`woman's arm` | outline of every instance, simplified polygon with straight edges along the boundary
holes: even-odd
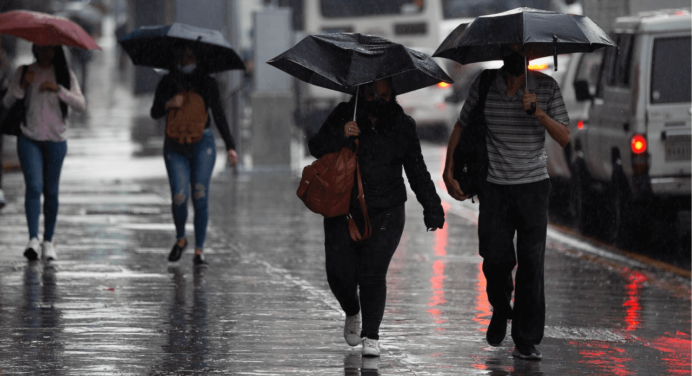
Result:
[[[166,102],[176,95],[177,93],[169,75],[165,75],[158,84],[156,89],[153,103],[150,111],[150,115],[153,119],[157,119],[161,118],[165,116],[167,112],[166,106]]]
[[[57,94],[60,100],[69,106],[69,107],[78,112],[83,112],[86,108],[86,103],[85,98],[83,95],[79,84],[74,73],[75,72],[69,71],[70,77],[70,89],[68,90],[63,86],[58,84],[58,89]]]
[[[24,98],[25,94],[25,88],[23,88],[21,84],[22,74],[24,67],[20,65],[15,72],[11,80],[8,90],[3,98],[3,104],[5,108],[10,108],[16,101]]]
[[[235,150],[236,146],[235,147],[234,139],[230,131],[230,129],[220,98],[220,94],[217,83],[215,79],[207,76],[207,84],[209,107],[211,110],[217,128],[226,146],[226,150]]]
[[[408,118],[410,123],[401,131],[405,132],[404,157],[404,161],[403,166],[410,185],[415,194],[417,199],[424,209],[424,218],[425,224],[428,229],[433,229],[442,228],[444,224],[444,211],[441,205],[441,200],[436,191],[435,186],[427,169],[421,150],[420,144],[413,119]]]
[[[345,136],[343,125],[350,120],[346,116],[349,107],[348,103],[341,103],[331,113],[323,124],[318,132],[309,140],[308,145],[310,154],[316,158],[320,158],[327,154],[338,151],[350,143],[350,138]]]

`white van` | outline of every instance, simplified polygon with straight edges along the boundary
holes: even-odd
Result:
[[[574,82],[577,99],[592,99],[588,124],[572,135],[579,200],[588,206],[586,193],[599,192],[606,195],[612,222],[611,240],[621,245],[627,243],[627,229],[639,219],[637,211],[644,208],[647,201],[662,199],[676,201],[681,209],[689,210],[691,183],[691,114],[691,32],[692,18],[688,10],[672,10],[642,13],[636,16],[617,18],[611,35],[620,48],[605,50],[595,97],[590,95],[587,82],[579,81]]]

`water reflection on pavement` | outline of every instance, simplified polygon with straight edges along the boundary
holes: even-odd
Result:
[[[116,65],[106,47],[102,55],[96,54],[92,78],[101,79],[88,90],[90,110],[75,128],[61,183],[61,205],[56,238],[59,261],[27,264],[21,255],[26,242],[22,179],[19,173],[5,176],[5,191],[10,201],[0,214],[0,374],[101,375],[119,374],[362,375],[550,375],[575,374],[620,375],[690,374],[690,281],[576,239],[556,229],[549,230],[546,270],[547,327],[542,345],[544,361],[534,362],[513,359],[511,338],[497,349],[485,343],[485,331],[492,314],[477,249],[477,210],[451,201],[443,194],[448,223],[441,231],[425,232],[421,207],[411,195],[406,210],[407,226],[389,270],[387,307],[381,333],[382,357],[362,359],[359,349],[345,345],[342,334],[343,314],[328,288],[324,267],[322,218],[306,210],[295,196],[297,177],[292,174],[228,174],[220,160],[211,188],[210,223],[205,252],[211,265],[207,270],[193,269],[190,251],[177,264],[165,261],[174,236],[168,187],[155,123],[146,120],[150,98],[134,97],[111,76],[97,73]],[[424,154],[433,176],[440,176],[444,149],[438,145],[424,144]]]

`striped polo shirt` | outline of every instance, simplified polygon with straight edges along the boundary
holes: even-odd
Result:
[[[505,69],[497,70],[486,100],[484,115],[487,126],[487,144],[489,163],[487,181],[495,184],[506,185],[530,183],[548,179],[547,164],[547,157],[545,146],[546,129],[535,116],[527,115],[523,108],[522,100],[524,93],[523,85],[511,98],[506,95],[507,87]],[[536,94],[538,106],[554,120],[565,125],[569,125],[569,117],[558,84],[553,78],[539,72],[529,71],[532,76],[530,84],[531,92]],[[469,113],[478,103],[480,81],[480,74],[474,82],[458,119],[459,124],[463,127],[468,127]]]

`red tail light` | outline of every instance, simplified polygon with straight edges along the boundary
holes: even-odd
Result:
[[[447,88],[451,86],[451,84],[445,82],[441,82],[435,85],[438,87],[441,88]]]
[[[631,143],[631,147],[632,153],[637,154],[641,154],[646,152],[647,148],[647,143],[645,138],[641,135],[637,135],[632,136]]]
[[[579,120],[577,124],[577,128],[579,129],[583,129],[584,125],[584,121],[580,120]]]

